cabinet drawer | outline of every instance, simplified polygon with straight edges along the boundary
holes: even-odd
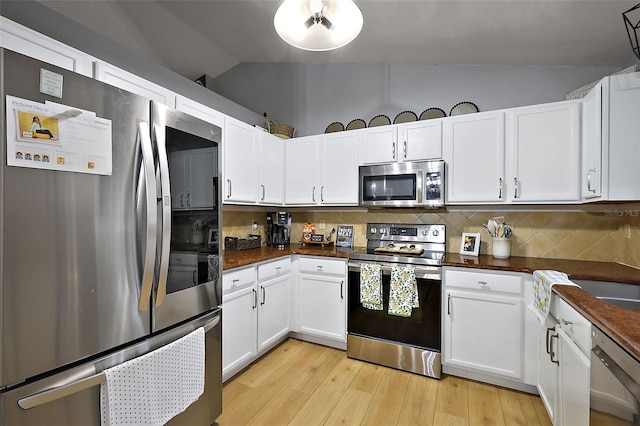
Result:
[[[239,289],[244,287],[254,285],[256,277],[255,267],[250,267],[223,273],[223,293],[225,293]]]
[[[303,257],[299,259],[299,271],[302,273],[326,274],[345,276],[345,262],[343,261],[322,259]]]
[[[560,297],[554,294],[556,300],[557,318],[560,325],[570,338],[575,341],[575,342],[583,353],[588,356],[590,355],[591,347],[591,323],[565,301]]]
[[[282,259],[258,265],[258,281],[264,281],[282,275],[289,273],[291,270],[291,261],[290,256]]]
[[[524,286],[522,277],[516,275],[498,274],[497,273],[471,272],[456,270],[445,270],[444,281],[447,288],[453,287],[474,290],[507,293],[523,295]]]
[[[192,252],[173,252],[175,253],[170,253],[169,264],[177,266],[198,266],[198,253]]]

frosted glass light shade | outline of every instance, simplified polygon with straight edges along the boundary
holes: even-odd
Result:
[[[285,0],[278,9],[274,17],[274,26],[278,34],[284,41],[298,48],[311,51],[325,51],[335,49],[343,46],[355,39],[362,29],[363,23],[362,13],[356,4],[351,0]],[[321,12],[317,13],[321,5]]]

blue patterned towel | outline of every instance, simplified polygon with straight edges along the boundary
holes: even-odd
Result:
[[[408,266],[394,266],[391,273],[391,277],[388,314],[405,317],[410,317],[412,313],[412,308],[419,308],[419,300],[414,267]]]
[[[360,301],[365,308],[373,310],[383,310],[382,283],[382,265],[365,263],[361,265],[360,276]]]
[[[552,270],[537,270],[533,272],[534,284],[534,301],[533,299],[534,310],[543,325],[549,313],[551,300],[552,286],[556,284],[578,286],[567,278],[569,277],[564,273]]]

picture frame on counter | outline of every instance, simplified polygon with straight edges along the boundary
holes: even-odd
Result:
[[[354,227],[351,225],[338,225],[337,229],[336,242],[336,247],[342,247],[351,248],[353,245],[353,241]]]
[[[209,229],[208,232],[207,244],[209,245],[213,245],[217,244],[218,240],[218,230],[216,229]]]
[[[478,256],[480,247],[481,240],[480,233],[463,233],[461,239],[460,249],[459,254],[463,255],[474,256]]]

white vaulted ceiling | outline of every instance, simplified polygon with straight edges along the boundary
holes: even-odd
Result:
[[[638,1],[606,0],[506,0],[498,1],[468,0],[416,1],[355,0],[364,15],[364,27],[358,38],[348,46],[332,52],[308,52],[295,49],[280,39],[273,28],[273,16],[281,1],[232,0],[228,1],[166,1],[152,0],[130,1],[55,1],[43,0],[43,4],[126,47],[192,80],[204,74],[216,76],[242,62],[302,63],[445,64],[484,65],[621,66],[629,64],[633,57],[621,15]]]

